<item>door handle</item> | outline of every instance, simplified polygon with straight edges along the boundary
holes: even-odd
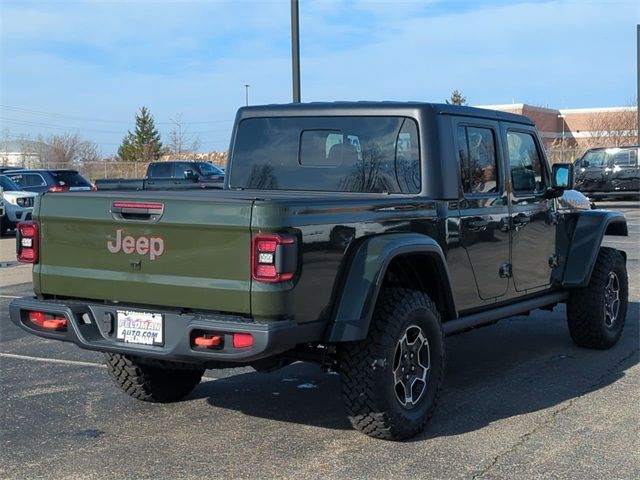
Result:
[[[513,226],[517,228],[519,227],[523,227],[530,222],[530,221],[529,217],[525,214],[521,213],[513,217]]]
[[[481,231],[486,230],[487,226],[488,228],[489,221],[478,217],[471,219],[467,224],[470,230],[475,231]]]

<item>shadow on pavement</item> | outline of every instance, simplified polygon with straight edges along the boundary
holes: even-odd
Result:
[[[448,338],[446,342],[447,366],[444,389],[436,412],[427,429],[417,440],[460,434],[476,430],[502,419],[547,409],[607,386],[625,375],[625,371],[640,361],[638,350],[640,339],[638,331],[639,303],[630,303],[625,331],[618,345],[608,351],[595,351],[576,347],[571,340],[564,319],[564,308],[560,307],[554,313],[536,312],[529,317],[518,317],[491,327]],[[350,429],[341,400],[339,375],[323,373],[316,365],[298,363],[272,373],[244,373],[201,384],[192,396],[208,399],[209,404],[218,408],[239,411],[247,415],[279,421],[335,429]]]

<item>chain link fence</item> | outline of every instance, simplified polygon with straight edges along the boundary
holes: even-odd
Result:
[[[70,169],[78,171],[84,177],[92,182],[98,179],[107,179],[120,178],[127,179],[142,178],[145,176],[149,162],[131,162],[109,161],[97,161],[95,162],[69,163],[53,162],[30,162],[22,166],[9,165],[13,168],[48,169]],[[10,166],[8,165],[0,165],[1,166]]]

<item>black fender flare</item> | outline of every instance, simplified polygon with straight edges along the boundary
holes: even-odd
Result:
[[[567,254],[567,258],[561,285],[567,288],[579,288],[588,285],[604,235],[628,236],[628,229],[626,219],[622,211],[588,210],[578,214],[570,245]]]
[[[447,310],[456,313],[447,266],[442,248],[433,238],[421,234],[407,233],[405,234],[384,234],[367,238],[356,248],[348,262],[336,299],[331,320],[326,335],[327,342],[336,342],[365,340],[377,300],[388,266],[394,258],[408,254],[419,254],[431,256],[438,270],[437,274],[442,285]]]

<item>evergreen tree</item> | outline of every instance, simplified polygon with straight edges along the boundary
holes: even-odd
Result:
[[[142,107],[136,117],[136,125],[134,133],[128,132],[118,150],[118,157],[124,161],[138,161],[149,162],[157,160],[162,153],[162,144],[160,140],[160,135],[155,126],[154,120],[149,111],[146,107]]]
[[[467,101],[466,97],[463,96],[461,92],[460,93],[457,89],[452,92],[450,99],[446,99],[445,101],[447,104],[460,105],[467,105]]]

